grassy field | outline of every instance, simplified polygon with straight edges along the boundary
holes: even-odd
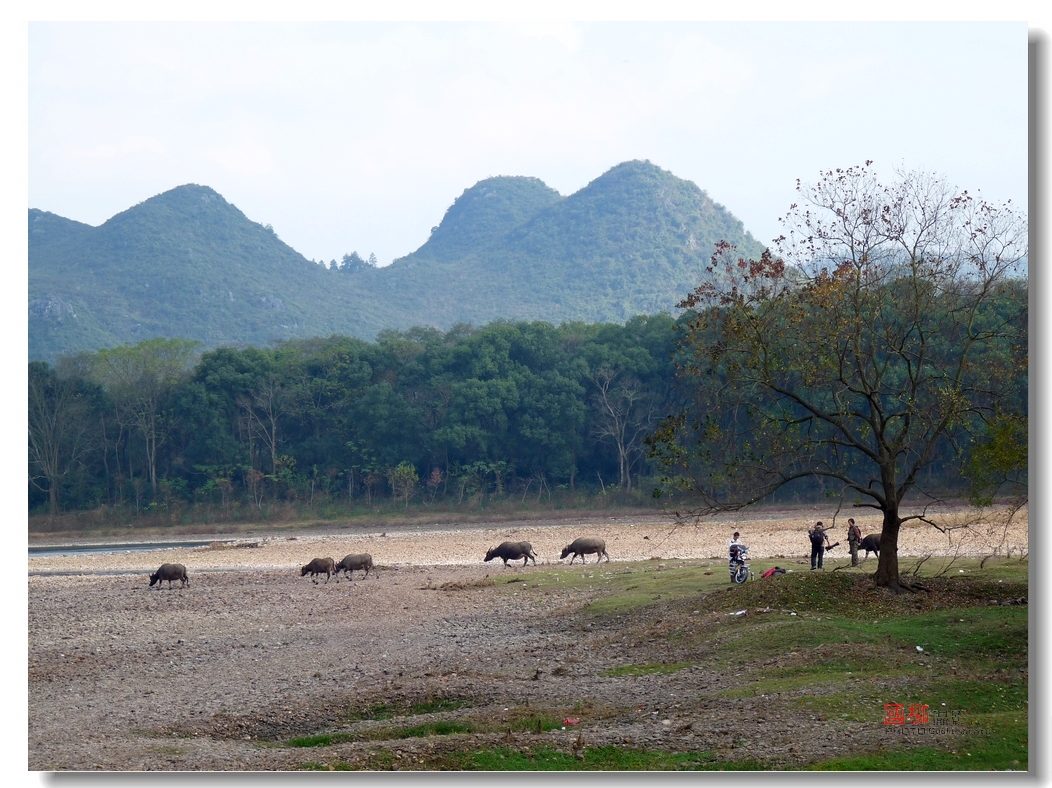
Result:
[[[533,709],[497,723],[463,704],[454,720],[439,722],[423,711],[403,710],[398,726],[383,724],[357,736],[383,744],[353,763],[305,760],[302,768],[476,770],[700,770],[725,769],[900,770],[1027,770],[1028,758],[1028,562],[1019,560],[953,561],[935,559],[924,562],[913,579],[926,590],[898,596],[873,588],[870,576],[856,570],[816,573],[798,570],[769,580],[758,579],[761,571],[775,563],[754,563],[755,581],[730,587],[724,566],[707,562],[676,561],[562,567],[491,585],[490,592],[544,595],[553,589],[587,591],[588,603],[576,611],[598,630],[607,624],[655,646],[623,649],[623,663],[602,669],[599,676],[634,677],[696,669],[735,675],[733,686],[714,693],[714,699],[763,698],[769,702],[769,717],[867,722],[875,732],[871,745],[848,757],[808,757],[803,763],[766,759],[762,751],[730,759],[709,751],[683,752],[599,745],[566,752],[539,744],[530,747],[476,746],[465,733],[551,730],[570,709]],[[392,741],[421,736],[450,737],[441,752],[410,762],[397,760]],[[901,704],[903,715],[927,714],[926,725],[917,715],[900,724],[885,724],[886,704]],[[322,734],[282,744],[301,747],[324,746],[334,740]],[[382,722],[390,709],[365,715]],[[602,713],[595,712],[590,722],[603,726]],[[924,734],[943,729],[939,738]]]

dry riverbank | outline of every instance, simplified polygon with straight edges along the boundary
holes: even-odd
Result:
[[[435,697],[469,703],[477,719],[491,719],[494,732],[517,710],[542,708],[592,721],[587,725],[523,737],[570,751],[580,733],[591,747],[605,744],[734,754],[743,740],[763,741],[766,756],[791,764],[814,754],[804,745],[812,728],[826,755],[850,752],[864,733],[857,723],[779,718],[758,699],[743,699],[733,715],[702,700],[726,686],[727,677],[697,669],[641,676],[603,677],[602,670],[623,660],[628,647],[639,662],[662,660],[663,638],[645,634],[652,623],[625,621],[623,629],[600,633],[579,617],[580,608],[596,596],[589,585],[561,588],[549,574],[542,589],[529,585],[560,565],[559,550],[580,534],[605,537],[612,562],[567,570],[586,580],[593,573],[658,572],[683,562],[712,562],[713,571],[724,572],[726,543],[734,529],[741,531],[755,559],[774,558],[798,570],[807,550],[804,532],[815,513],[798,511],[673,530],[662,521],[502,524],[469,528],[248,538],[240,546],[33,557],[29,559],[29,769],[185,770],[295,769],[309,760],[365,758],[372,744],[360,741],[309,751],[282,745],[288,738],[346,725],[348,712],[386,705],[399,710]],[[369,579],[313,584],[297,568],[317,555],[339,558],[350,552],[372,552],[379,571]],[[532,541],[540,568],[505,567],[481,560],[487,548],[507,539]],[[911,525],[904,529],[899,554],[906,558],[958,549],[932,528]],[[167,560],[186,564],[192,585],[186,590],[148,588],[146,575]],[[391,745],[407,761],[459,743],[445,735]],[[981,555],[1001,536],[977,528],[961,551]],[[1027,546],[1025,519],[1004,536],[1016,553]],[[505,733],[474,734],[478,746],[506,741]],[[876,530],[876,524],[860,516],[864,534]],[[833,561],[847,557],[843,545],[832,554]]]

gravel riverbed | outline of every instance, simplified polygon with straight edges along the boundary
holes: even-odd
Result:
[[[820,731],[824,756],[849,751],[862,732],[855,723],[777,719],[756,699],[743,699],[734,714],[708,700],[728,679],[699,669],[631,677],[603,677],[598,674],[624,657],[624,632],[590,630],[578,613],[596,595],[586,587],[544,589],[542,594],[493,593],[493,585],[566,565],[558,551],[578,535],[604,537],[612,562],[580,571],[623,572],[700,560],[723,571],[727,539],[739,529],[755,560],[774,558],[799,569],[807,554],[806,527],[816,519],[832,519],[815,509],[794,509],[677,528],[658,518],[593,517],[555,523],[520,523],[271,536],[243,535],[233,543],[128,552],[30,556],[29,560],[29,770],[281,770],[301,768],[306,762],[354,764],[381,745],[365,734],[323,748],[289,748],[288,739],[327,730],[347,730],[349,711],[387,706],[398,709],[435,698],[450,698],[493,721],[493,733],[473,733],[472,745],[545,743],[564,750],[607,743],[735,754],[750,740],[790,765],[815,754],[800,744],[810,726]],[[917,522],[903,527],[899,557],[939,554],[985,555],[998,545],[1017,554],[1028,547],[1026,516],[1009,530],[983,524],[945,534]],[[369,577],[315,584],[298,572],[312,558],[371,552],[377,569]],[[584,717],[580,726],[534,734],[497,733],[502,718],[525,706]],[[400,769],[462,743],[454,736],[433,736],[387,744]],[[531,541],[539,567],[482,562],[486,550],[504,540]],[[187,589],[148,588],[148,575],[164,562],[184,563],[191,579]],[[829,559],[846,558],[846,518],[839,518],[833,538],[842,542]],[[639,638],[639,659],[657,659],[663,644]],[[877,517],[856,516],[864,534],[880,530]],[[645,624],[626,622],[625,632],[641,632]]]

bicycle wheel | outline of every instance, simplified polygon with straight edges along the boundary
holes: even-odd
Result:
[[[738,566],[732,578],[736,584],[742,584],[748,579],[749,573],[748,566],[742,565]]]

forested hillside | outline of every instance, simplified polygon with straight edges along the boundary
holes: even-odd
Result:
[[[736,245],[745,255],[758,255],[762,248],[733,216],[692,183],[677,178],[648,162],[633,161],[618,165],[575,194],[551,204],[514,228],[471,244],[472,252],[454,257],[433,253],[449,236],[465,231],[461,201],[471,206],[497,200],[508,187],[498,179],[485,180],[460,197],[423,248],[378,272],[388,287],[396,287],[425,325],[445,326],[464,321],[462,303],[471,304],[471,322],[483,323],[496,319],[604,322],[623,322],[635,315],[669,311],[681,298],[685,282],[700,283],[717,242],[723,240]]]
[[[309,261],[206,186],[183,185],[126,210],[96,228],[37,210],[29,212],[29,358],[53,361],[61,354],[131,344],[154,338],[197,340],[205,347],[265,345],[273,341],[342,334],[372,341],[383,330],[406,330],[418,325],[446,331],[460,322],[481,325],[496,319],[622,323],[635,315],[667,311],[704,276],[704,267],[719,240],[735,243],[744,254],[755,255],[762,249],[733,215],[697,187],[646,161],[620,164],[565,199],[534,177],[496,177],[477,183],[455,200],[422,248],[382,269],[369,264],[355,252],[333,267]]]
[[[273,340],[331,334],[336,331],[367,334],[366,322],[374,304],[356,302],[352,310],[348,292],[333,292],[330,273],[284,244],[270,228],[249,221],[240,211],[208,187],[187,184],[153,198],[114,217],[96,229],[39,211],[29,211],[29,318],[30,358],[52,359],[61,353],[110,347],[157,337],[194,339],[209,347],[240,344],[265,344]]]

